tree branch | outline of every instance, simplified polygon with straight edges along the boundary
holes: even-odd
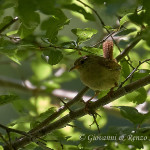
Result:
[[[126,57],[130,50],[131,50],[136,46],[134,45],[138,44],[141,39],[142,38],[137,38],[131,43],[130,44],[130,45],[123,50],[116,58],[117,61],[119,61],[125,57],[125,55]]]
[[[15,22],[18,20],[18,17],[16,17],[13,19],[1,29],[0,28],[0,33],[1,33],[5,30]]]
[[[97,100],[97,101],[90,104],[89,109],[92,110],[98,109],[98,108],[107,104],[117,99],[142,87],[145,86],[150,83],[150,75],[147,76],[141,79],[127,85],[126,86],[119,89],[118,89],[111,94],[111,96],[107,95],[103,97],[102,98]],[[44,136],[45,135],[49,133],[50,133],[55,130],[63,127],[70,122],[78,118],[88,114],[88,112],[86,112],[84,107],[73,112],[69,112],[71,113],[58,120],[54,122],[49,125],[46,126],[39,130],[37,130],[34,132],[32,132],[31,136],[35,138]],[[31,139],[28,137],[21,137],[21,138],[17,140],[13,143],[12,142],[12,146],[16,148],[20,148],[31,142]],[[6,144],[4,147],[4,150],[8,150],[8,146]]]
[[[1,128],[7,131],[8,132],[12,132],[23,135],[28,136],[29,136],[26,132],[14,129],[10,128],[7,127],[1,124],[0,123],[0,128]]]
[[[69,108],[67,107],[69,107],[79,101],[85,93],[89,88],[88,87],[84,87],[72,100],[66,103],[67,104],[59,108],[57,112],[54,113],[43,121],[37,126],[33,129],[28,132],[31,133],[32,133],[37,130],[45,126],[54,120],[61,114]]]

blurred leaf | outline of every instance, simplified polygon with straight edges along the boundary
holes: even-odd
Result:
[[[91,54],[100,55],[102,51],[102,49],[93,47],[86,47],[86,46],[81,48],[85,51],[87,51],[87,53]]]
[[[17,34],[18,30],[13,30],[11,31],[6,33],[7,37],[8,36],[12,35]]]
[[[47,62],[47,63],[51,65],[55,65],[59,63],[63,57],[62,52],[53,48],[49,48],[46,50],[44,50],[42,57],[43,60]]]
[[[52,70],[51,66],[50,66],[46,63],[41,62],[37,60],[38,61],[33,61],[32,64],[32,69],[34,73],[36,80],[43,80],[50,76],[51,72],[52,74]]]
[[[25,26],[22,24],[21,24],[17,33],[19,34],[21,39],[23,39],[30,35],[34,30],[34,28],[28,29],[30,28],[26,28],[26,26]]]
[[[77,39],[77,43],[81,44],[83,42],[88,40],[92,38],[93,35],[97,33],[97,30],[96,29],[88,28],[83,29],[77,28],[75,29],[70,30],[73,32],[71,33],[74,33],[78,38]]]
[[[125,118],[129,120],[135,124],[141,124],[147,116],[143,114],[139,113],[137,109],[132,107],[126,106],[115,106],[115,107],[120,109],[121,115]]]
[[[68,48],[72,48],[76,47],[76,45],[75,41],[67,41],[69,42],[64,42],[59,45],[62,47]]]
[[[130,15],[129,18],[132,22],[138,25],[144,25],[142,24],[146,23],[150,25],[150,19],[149,21],[150,13],[149,11],[142,10],[144,11],[140,11],[139,13],[135,12],[135,13]]]
[[[48,117],[56,111],[56,108],[54,107],[52,107],[50,108],[43,113],[42,113],[35,119],[41,122],[42,121]]]
[[[111,0],[113,1],[107,0],[101,0],[103,1],[97,0],[92,0],[98,3],[102,3],[101,4],[106,6],[106,11],[108,15],[116,15],[116,14],[120,16],[124,15],[128,13],[133,12],[136,10],[136,7],[134,6],[138,5],[135,3],[137,3],[136,1],[132,1],[132,4],[131,1],[121,0],[122,1],[118,0]]]
[[[55,82],[55,78],[54,77],[52,82],[52,80],[48,81],[50,80],[46,80],[43,84],[46,88],[45,91],[50,92],[55,89],[56,89],[60,88],[60,84]],[[59,78],[59,77],[58,76],[58,78]]]
[[[36,110],[35,106],[32,104],[31,105],[31,101],[22,99],[21,100],[13,101],[13,103],[12,104],[15,110],[22,115],[24,115],[28,112],[31,111],[35,112]],[[27,117],[27,118],[24,119],[27,119],[26,122],[28,120],[31,118],[28,116],[28,113],[27,116],[23,116],[26,117]],[[21,120],[22,121],[20,117],[19,122]],[[27,120],[28,117],[29,119],[28,118]]]
[[[108,30],[112,30],[114,29],[110,26],[103,26]]]
[[[131,20],[129,18],[132,14],[133,16],[133,13],[129,13],[127,14],[120,19],[120,27],[126,23],[127,22]]]
[[[38,147],[34,148],[34,150],[42,150],[44,149],[40,147],[42,146],[36,146]]]
[[[49,41],[53,43],[57,41],[57,35],[59,30],[63,29],[64,25],[69,24],[69,21],[61,9],[55,9],[51,11],[51,15],[47,20],[43,21],[42,26],[41,24],[41,29],[46,31],[46,36],[49,40]]]
[[[75,78],[76,78],[76,74],[73,72],[64,72],[61,76],[55,77],[54,76],[53,81],[55,81],[57,83],[61,83],[69,81]]]
[[[93,15],[93,14],[86,12],[86,11],[83,7],[85,6],[82,7],[75,4],[66,4],[68,5],[63,5],[64,8],[67,9],[77,12],[83,15],[85,19],[92,21],[96,20],[95,19]]]
[[[15,5],[14,2],[15,1],[9,1],[1,0],[1,2],[0,9],[4,10],[8,8],[13,7]]]
[[[142,0],[144,8],[148,11],[150,11],[150,1],[143,0],[143,2]]]
[[[150,33],[150,27],[149,26],[142,32],[142,36],[141,34],[143,41],[144,39],[149,46],[150,46],[150,35],[149,37]]]
[[[1,105],[13,102],[13,101],[18,100],[19,97],[16,95],[0,95],[0,105]]]
[[[137,104],[141,104],[145,102],[147,98],[147,91],[143,88],[141,88],[137,90],[132,92],[133,93],[130,93],[126,95],[125,96],[128,101],[133,102]]]
[[[36,117],[31,121],[30,126],[32,128],[36,127],[38,124],[48,117],[53,113],[55,112],[55,108],[53,107],[49,108],[48,110],[43,113],[42,113],[37,117]]]
[[[41,0],[43,1],[39,0],[35,0],[36,6],[37,4],[37,9],[38,9],[45,14],[49,15],[50,13],[51,15],[51,12],[54,8],[55,10],[54,3],[55,5],[55,0]]]
[[[11,16],[6,16],[5,18],[4,16],[2,23],[0,23],[0,30],[11,22],[13,19]]]
[[[122,135],[126,135],[124,136],[131,134],[131,132],[135,129],[133,127],[123,126],[119,127],[121,126],[118,127],[112,126],[111,127],[110,126],[107,134],[110,135],[116,135],[117,137]]]
[[[127,60],[126,62],[124,58],[120,63],[121,63],[122,71],[122,75],[125,79],[130,73],[130,68],[128,62],[127,64]]]
[[[40,18],[38,13],[34,11],[36,11],[36,6],[34,2],[35,1],[25,0],[18,0],[18,5],[17,9],[16,9],[21,20],[23,24],[26,28],[34,30],[32,29],[34,29],[38,26],[40,22]]]
[[[130,29],[126,29],[117,33],[117,34],[114,35],[116,36],[124,36],[129,34],[137,30],[134,28]]]
[[[17,45],[14,43],[8,40],[6,40],[2,38],[0,38],[0,53],[4,54],[12,60],[17,63],[20,64],[20,63],[17,56],[16,56],[18,49],[17,50]]]
[[[116,135],[118,140],[121,137],[123,137],[123,140],[120,141],[122,141],[121,144],[125,146],[123,149],[124,150],[129,149],[127,148],[129,144],[130,145],[131,145],[136,148],[139,147],[137,148],[142,148],[143,146],[143,141],[135,139],[137,138],[135,137],[142,137],[143,139],[144,134],[141,134],[138,132],[140,128],[139,129],[131,127],[125,126],[121,127],[110,127],[108,132],[107,134],[108,136],[112,135],[112,136]],[[122,150],[122,149],[120,146],[119,148]],[[109,148],[111,148],[110,146]],[[118,146],[117,147],[118,149]]]
[[[26,125],[26,127],[22,124],[27,123],[31,123],[29,122],[33,121],[33,117],[28,114],[29,115],[25,115],[25,113],[21,115],[23,116],[17,119],[18,120],[12,121],[9,125],[9,126],[13,126],[18,125],[18,127],[21,123],[22,129],[20,130],[24,131],[27,131],[29,129]]]
[[[146,69],[140,69],[139,71],[134,73],[132,77],[132,81],[135,81],[146,76],[150,74],[150,70]]]
[[[130,148],[129,147],[129,146],[124,144],[124,142],[117,143],[117,144],[116,146],[116,142],[109,142],[107,146],[106,145],[106,150],[135,150],[133,145],[130,144],[131,147],[132,145],[132,149]]]

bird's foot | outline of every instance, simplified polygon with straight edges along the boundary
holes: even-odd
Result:
[[[109,92],[108,91],[107,96],[111,97],[112,96],[114,91],[113,91],[116,86],[117,88],[118,84],[119,83],[115,82],[115,86],[111,88]]]
[[[95,98],[99,93],[99,91],[95,91],[94,97],[93,95],[88,101],[84,102],[85,106],[85,111],[89,113],[90,115],[91,113],[90,106],[91,100]],[[93,113],[93,112],[92,111],[92,113]]]
[[[107,96],[111,97],[113,95],[113,91],[114,87],[112,88],[111,88],[109,92],[108,91]]]

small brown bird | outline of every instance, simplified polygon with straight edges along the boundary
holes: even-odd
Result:
[[[121,70],[121,66],[117,63],[117,61],[113,59],[113,42],[111,41],[106,41],[105,43],[104,41],[103,47],[104,57],[102,57],[94,55],[87,55],[79,58],[74,62],[74,66],[70,69],[70,71],[76,69],[78,70],[80,74],[80,78],[83,83],[91,89],[97,92],[98,91],[102,91],[110,89],[116,86],[119,80]]]

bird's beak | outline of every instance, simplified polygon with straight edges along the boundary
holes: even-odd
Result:
[[[71,68],[70,68],[69,72],[75,69],[78,69],[80,67],[77,65],[75,66],[74,66]]]

